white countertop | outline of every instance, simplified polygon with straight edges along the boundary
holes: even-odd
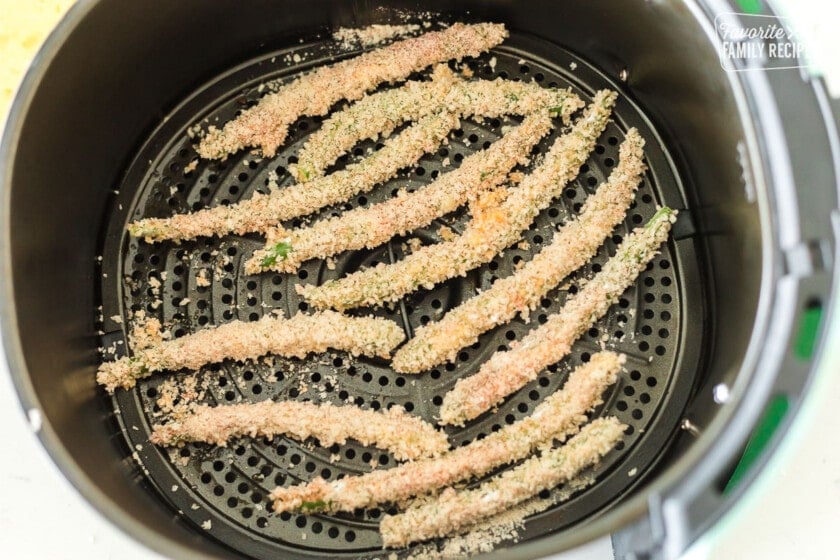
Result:
[[[2,360],[0,367],[0,447],[0,533],[3,537],[4,558],[19,560],[93,560],[108,559],[133,560],[156,560],[162,558],[127,537],[96,512],[61,475],[30,428],[19,403],[0,349]]]
[[[740,506],[724,518],[686,557],[694,560],[704,558],[735,560],[822,560],[837,556],[836,530],[840,525],[840,446],[836,442],[840,427],[840,371],[824,371],[820,383],[809,397],[809,411],[797,420],[793,434]],[[153,560],[161,558],[139,545],[116,529],[89,506],[60,474],[34,436],[19,405],[0,349],[0,523],[5,558],[25,560],[34,559],[80,560],[118,558],[122,560]],[[812,29],[828,64],[840,65],[840,40],[834,28],[840,19],[840,3],[809,0],[796,3],[797,9],[812,8],[802,20],[803,28]],[[66,0],[19,3],[14,0],[0,0],[0,46],[9,38],[3,34],[13,22],[27,21],[26,17],[8,18],[8,10],[32,10],[55,20]],[[840,364],[840,317],[835,317],[829,363]],[[29,19],[34,33],[42,33],[43,21]],[[840,85],[840,71],[836,71],[834,83]],[[826,22],[833,22],[828,32]],[[834,18],[825,13],[833,10]]]

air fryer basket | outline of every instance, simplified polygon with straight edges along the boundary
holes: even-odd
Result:
[[[301,119],[281,154],[266,160],[245,152],[221,162],[201,162],[194,171],[185,165],[195,158],[194,142],[184,131],[200,120],[225,122],[261,97],[259,83],[281,76],[285,79],[321,62],[318,53],[331,45],[307,42],[245,64],[180,105],[139,151],[116,195],[103,256],[103,310],[106,346],[125,339],[123,327],[137,310],[162,319],[177,335],[233,319],[254,320],[276,308],[288,316],[308,307],[295,291],[296,284],[328,281],[365,266],[402,257],[406,240],[398,238],[375,250],[342,253],[329,268],[325,261],[311,261],[294,274],[246,275],[243,262],[264,243],[258,236],[205,239],[190,243],[153,245],[126,239],[125,221],[247,199],[256,190],[265,190],[271,170],[283,178],[281,186],[291,181],[286,169],[308,134],[318,126],[318,119]],[[453,445],[463,445],[529,414],[536,404],[561,386],[567,370],[599,350],[603,336],[620,339],[611,345],[629,355],[628,372],[605,398],[604,415],[615,415],[629,426],[620,447],[593,474],[599,483],[533,519],[528,526],[535,533],[572,525],[618,499],[642,479],[676,429],[699,365],[698,354],[704,334],[701,283],[690,215],[685,212],[670,243],[618,305],[579,342],[563,368],[555,368],[528,385],[495,412],[448,433]],[[391,464],[389,456],[352,444],[323,448],[279,437],[269,442],[241,442],[230,448],[209,448],[203,443],[168,452],[147,444],[164,375],[142,381],[134,391],[117,393],[120,427],[164,498],[198,526],[210,519],[210,535],[219,535],[229,546],[263,559],[300,554],[380,555],[378,523],[383,511],[375,509],[356,516],[268,514],[266,497],[274,486],[299,483],[319,474],[327,479],[369,471],[371,460],[383,467]],[[210,404],[300,398],[381,409],[396,403],[435,424],[442,398],[458,378],[471,374],[496,350],[505,347],[561,308],[568,291],[554,290],[528,318],[497,328],[460,353],[458,361],[416,377],[395,374],[385,362],[335,353],[298,360],[272,360],[273,364],[227,362],[206,370]],[[623,234],[652,217],[658,203],[685,209],[681,186],[661,141],[631,101],[624,97],[580,176],[557,203],[542,213],[526,236],[529,248],[514,247],[467,276],[415,293],[379,313],[404,325],[406,334],[513,271],[516,263],[535,254],[552,236],[557,226],[572,216],[618,160],[618,147],[628,126],[638,127],[650,146],[646,154],[649,170],[624,227],[618,228],[597,257],[573,278],[587,278],[612,255]],[[553,87],[571,87],[585,99],[602,87],[620,88],[579,59],[547,43],[514,33],[505,45],[469,63],[477,76],[534,79]],[[321,211],[321,216],[391,198],[400,186],[413,189],[438,177],[444,157],[456,162],[500,137],[500,128],[515,121],[498,119],[480,125],[467,121],[451,134],[447,145],[421,161],[415,169],[356,199]],[[437,240],[440,224],[460,232],[468,216],[460,211],[410,235],[426,241]],[[210,287],[195,286],[196,269],[210,270]],[[147,285],[151,277],[161,281],[161,305]],[[560,133],[560,129],[538,146],[546,150]],[[376,146],[369,140],[358,147],[357,154]],[[121,277],[130,279],[120,292]],[[299,67],[288,61],[306,59]]]
[[[707,35],[708,14],[692,3],[665,6],[647,2],[425,2],[243,2],[81,2],[46,47],[15,108],[1,155],[8,162],[3,220],[3,328],[6,348],[25,406],[42,411],[41,437],[69,478],[108,516],[149,545],[177,558],[372,557],[382,553],[376,529],[381,511],[332,516],[274,515],[267,511],[266,493],[275,485],[361,472],[373,461],[388,467],[389,457],[351,444],[324,451],[280,437],[270,441],[238,441],[226,449],[193,444],[173,453],[147,442],[162,375],[109,398],[93,383],[99,347],[123,342],[130,313],[142,309],[174,325],[175,335],[233,319],[254,320],[273,307],[289,314],[306,307],[293,290],[296,283],[322,281],[366,265],[400,258],[404,239],[375,250],[340,255],[333,271],[323,262],[311,262],[294,275],[245,276],[241,265],[260,242],[257,237],[204,239],[177,245],[139,243],[124,236],[126,221],[244,199],[265,187],[270,170],[289,183],[284,168],[320,119],[301,119],[278,157],[263,160],[245,152],[189,170],[195,155],[186,130],[203,119],[225,121],[260,98],[260,82],[290,78],[341,53],[329,39],[330,28],[405,20],[428,10],[450,20],[505,22],[513,33],[503,46],[468,63],[481,78],[500,76],[571,87],[585,99],[604,86],[621,93],[613,120],[577,180],[526,235],[531,248],[511,250],[463,279],[411,295],[393,309],[376,310],[412,329],[455,305],[535,252],[609,172],[625,130],[635,125],[646,139],[648,172],[625,224],[575,279],[582,279],[608,258],[622,234],[651,216],[657,203],[682,209],[671,242],[610,313],[576,345],[572,356],[512,397],[495,414],[448,433],[457,446],[525,415],[563,381],[568,370],[598,348],[603,334],[620,339],[609,344],[629,355],[628,369],[596,414],[614,414],[630,426],[619,448],[593,473],[598,483],[528,521],[519,544],[500,551],[509,557],[536,557],[615,531],[617,551],[679,553],[740,490],[721,492],[754,422],[771,394],[785,394],[794,405],[803,390],[812,358],[789,351],[801,315],[827,308],[832,250],[828,211],[836,205],[827,139],[813,147],[812,156],[826,155],[810,174],[827,189],[806,195],[785,182],[778,159],[789,144],[794,171],[805,161],[789,131],[764,114],[766,96],[787,108],[777,91],[794,89],[796,75],[781,72],[769,82],[724,73]],[[554,290],[530,319],[497,328],[461,354],[457,365],[424,373],[415,384],[378,361],[338,354],[264,364],[222,364],[205,371],[211,404],[294,397],[355,403],[375,409],[397,403],[432,421],[444,392],[498,348],[517,338],[562,305],[566,291]],[[456,161],[497,138],[508,120],[463,123],[442,152],[348,206],[366,205],[388,198],[397,186],[420,186],[435,178],[445,155]],[[807,90],[810,105],[797,98],[798,118],[825,139],[818,84]],[[443,223],[458,230],[465,216],[455,213],[412,235],[433,242]],[[156,308],[146,287],[150,278],[162,280],[162,305]],[[194,285],[195,267],[213,270],[209,288]],[[662,532],[684,532],[666,543]]]

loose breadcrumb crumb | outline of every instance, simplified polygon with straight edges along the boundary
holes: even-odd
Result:
[[[438,229],[438,234],[443,241],[450,241],[454,240],[457,236],[455,232],[449,227],[444,225]]]
[[[340,28],[332,34],[333,39],[340,43],[341,47],[346,50],[358,45],[365,47],[375,46],[393,38],[409,35],[418,31],[421,29],[420,25],[414,24],[393,25],[381,24],[374,24],[369,26],[361,28],[350,28],[344,27]]]
[[[195,283],[196,281],[196,286],[201,287],[209,287],[211,284],[208,278],[208,273],[207,269],[202,268],[196,275]]]

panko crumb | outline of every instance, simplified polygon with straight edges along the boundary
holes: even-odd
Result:
[[[202,268],[196,275],[195,282],[196,282],[196,286],[201,287],[209,287],[211,283],[210,282],[208,277],[208,273],[207,269]]]
[[[202,529],[207,530],[211,530],[212,526],[212,521],[208,519],[209,520],[205,520],[201,525]]]
[[[525,175],[523,172],[517,171],[509,174],[509,180],[512,185],[517,185],[524,179]]]
[[[449,226],[441,226],[438,231],[439,236],[443,241],[448,242],[453,240],[457,237],[455,233]]]
[[[417,251],[424,245],[421,239],[414,237],[409,239],[406,243],[409,249],[412,253]]]

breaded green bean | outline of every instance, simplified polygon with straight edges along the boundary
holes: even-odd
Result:
[[[128,225],[129,234],[151,243],[167,240],[179,241],[204,236],[220,236],[232,233],[240,235],[251,232],[264,232],[276,226],[282,221],[309,214],[329,205],[344,201],[357,194],[370,191],[374,186],[389,179],[401,169],[414,164],[425,154],[437,149],[450,130],[457,127],[459,121],[456,116],[443,112],[425,117],[384,143],[384,147],[362,160],[330,175],[275,190],[268,194],[257,193],[251,198],[229,206],[220,206],[165,218],[147,218]]]
[[[440,65],[434,69],[431,81],[409,81],[402,87],[376,93],[365,97],[348,108],[333,114],[309,137],[298,155],[299,161],[288,169],[298,180],[307,180],[319,175],[342,154],[348,151],[361,140],[388,135],[395,128],[403,123],[413,121],[433,113],[443,111],[463,117],[495,118],[507,115],[527,115],[544,109],[567,122],[572,113],[583,106],[582,100],[567,89],[545,88],[536,83],[519,82],[505,79],[464,81],[456,77],[446,65]]]
[[[380,318],[347,316],[334,312],[320,312],[310,315],[299,313],[288,319],[270,314],[254,322],[233,321],[216,327],[207,328],[173,340],[160,340],[135,346],[133,355],[100,365],[96,380],[111,393],[118,387],[126,389],[133,387],[137,380],[163,370],[194,369],[227,359],[241,361],[257,358],[268,354],[301,358],[312,352],[323,352],[330,348],[346,351],[354,355],[388,357],[391,350],[404,339],[404,332],[396,323]]]
[[[293,401],[263,401],[258,403],[246,403],[218,406],[199,405],[171,422],[154,426],[150,440],[157,445],[170,446],[190,442],[204,442],[225,447],[229,439],[242,436],[272,438],[277,435],[284,435],[300,441],[315,437],[321,446],[328,447],[334,444],[344,444],[349,439],[390,451],[398,461],[438,456],[450,448],[446,435],[419,418],[408,413],[401,407],[393,407],[385,411],[364,410],[354,405],[337,406]]]

